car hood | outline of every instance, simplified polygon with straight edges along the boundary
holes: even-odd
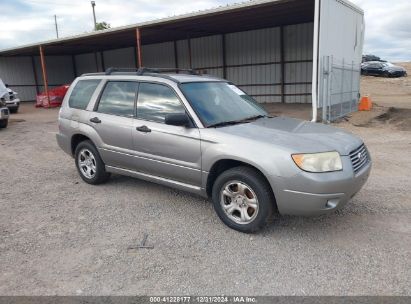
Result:
[[[266,143],[270,142],[283,148],[287,148],[294,153],[310,153],[332,151],[337,151],[342,155],[347,155],[353,150],[362,144],[362,140],[356,136],[343,130],[328,125],[295,119],[287,117],[274,117],[272,118],[264,118],[248,123],[216,128],[215,131],[225,135],[242,137],[254,141],[260,141]]]

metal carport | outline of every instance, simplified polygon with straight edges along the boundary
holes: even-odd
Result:
[[[342,15],[346,12],[353,12],[362,19],[362,11],[348,2],[340,0],[271,0],[269,1],[254,1],[173,17],[38,43],[0,51],[0,77],[19,93],[24,100],[33,100],[36,94],[41,90],[71,82],[76,76],[86,72],[102,71],[111,66],[122,67],[132,67],[147,66],[152,67],[191,68],[226,78],[234,82],[260,102],[309,103],[313,101],[313,114],[316,118],[317,108],[324,106],[322,101],[332,96],[342,96],[337,103],[346,102],[346,88],[343,75],[342,86],[331,93],[327,90],[333,89],[324,78],[333,73],[323,68],[326,59],[329,68],[330,57],[334,63],[343,59],[342,69],[345,70],[345,63],[349,62],[352,66],[351,72],[344,75],[346,79],[348,74],[351,81],[361,60],[354,57],[362,53],[362,40],[354,54],[348,51],[342,54],[343,58],[333,58],[334,48],[320,39],[347,27],[347,20],[340,18],[328,19],[328,24],[321,24],[320,20],[327,20],[330,12]],[[359,34],[350,28],[347,40]],[[327,110],[330,116],[323,116],[324,120],[332,120],[331,112]],[[351,86],[351,102],[356,90]]]

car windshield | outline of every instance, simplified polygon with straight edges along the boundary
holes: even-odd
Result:
[[[220,125],[243,122],[249,120],[267,116],[267,112],[251,97],[235,86],[226,82],[192,82],[181,84],[181,89],[195,111],[205,126],[210,127]]]

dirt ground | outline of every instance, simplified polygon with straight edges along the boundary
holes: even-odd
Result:
[[[411,198],[409,194],[411,183],[411,132],[404,121],[410,120],[409,105],[407,80],[388,80],[366,77],[363,81],[364,90],[384,84],[383,97],[372,91],[374,100],[380,100],[372,112],[356,113],[334,125],[348,130],[363,138],[373,158],[373,169],[368,182],[344,209],[330,215],[311,218],[280,217],[259,234],[245,235],[229,229],[220,222],[209,201],[196,196],[132,178],[115,176],[104,186],[91,186],[82,182],[76,171],[73,160],[59,149],[55,141],[57,109],[35,109],[33,104],[24,104],[19,114],[13,115],[8,128],[0,131],[0,254],[0,295],[240,295],[411,295]],[[310,113],[306,105],[270,105],[270,111],[276,114],[303,117]],[[149,234],[148,242],[154,249],[127,249],[141,241],[145,232]],[[397,92],[389,81],[398,81],[403,87]]]

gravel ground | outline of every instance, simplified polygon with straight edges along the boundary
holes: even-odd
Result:
[[[411,199],[409,193],[411,182],[411,132],[398,131],[386,124],[369,127],[356,127],[348,123],[338,125],[361,136],[368,146],[374,160],[374,167],[369,181],[358,195],[342,210],[332,215],[313,218],[281,217],[261,233],[253,235],[242,234],[229,229],[220,222],[209,201],[186,193],[127,177],[115,176],[104,186],[91,186],[82,182],[75,169],[73,160],[59,149],[55,140],[57,110],[34,109],[30,103],[22,106],[21,114],[13,115],[8,129],[0,131],[0,246],[0,295],[168,295],[172,294],[233,295],[411,295]],[[154,249],[127,249],[141,241],[145,232],[149,234],[148,242]]]

